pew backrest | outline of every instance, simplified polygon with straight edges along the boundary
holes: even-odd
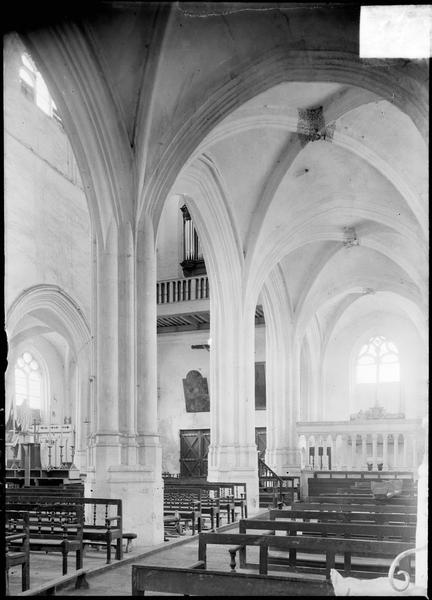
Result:
[[[342,511],[334,510],[301,510],[297,509],[270,509],[269,514],[269,519],[292,519],[315,520],[319,522],[366,522],[378,524],[391,524],[389,523],[412,525],[416,524],[417,519],[415,514],[401,513],[371,512]]]
[[[351,512],[382,513],[416,514],[417,510],[416,506],[404,505],[397,504],[397,502],[385,504],[379,502],[363,503],[362,504],[346,503],[342,500],[339,502],[323,502],[319,501],[311,502],[296,502],[291,505],[294,510],[317,510],[326,511]]]
[[[355,538],[392,539],[415,542],[416,529],[415,525],[376,524],[366,523],[324,522],[296,521],[260,519],[241,519],[239,522],[239,533],[246,533],[257,530],[273,532],[280,531],[286,532],[290,535],[295,535],[301,534]]]

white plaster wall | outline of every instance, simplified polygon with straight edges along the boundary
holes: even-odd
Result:
[[[88,319],[90,315],[91,265],[90,221],[86,201],[71,148],[64,131],[54,119],[48,116],[21,92],[19,77],[22,46],[15,40],[8,40],[5,59],[4,126],[5,155],[4,159],[5,211],[5,299],[6,309],[24,289],[41,283],[58,284],[79,303]]]
[[[191,345],[206,344],[209,337],[209,330],[158,335],[158,416],[160,440],[163,449],[162,460],[162,471],[179,472],[180,468],[179,463],[180,450],[179,437],[179,429],[210,429],[210,412],[200,413],[187,413],[186,411],[182,380],[190,370],[197,370],[206,378],[209,386],[209,369],[210,353],[204,349],[196,350],[191,349]],[[255,357],[256,361],[265,361],[265,326],[257,326],[256,331],[256,346]],[[266,427],[266,410],[255,411],[256,418],[255,423],[256,427]]]

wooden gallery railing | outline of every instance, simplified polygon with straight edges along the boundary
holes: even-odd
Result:
[[[157,282],[156,291],[157,304],[161,304],[172,303],[195,300],[204,300],[209,298],[209,282],[207,276],[194,277],[159,281]]]
[[[266,464],[262,458],[258,457],[258,468],[259,486],[260,506],[266,506],[270,505],[274,508],[280,508],[285,504],[290,505],[295,499],[299,500],[299,492],[300,482],[299,477],[293,476],[281,476],[276,473]]]

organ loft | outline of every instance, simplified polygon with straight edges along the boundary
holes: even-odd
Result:
[[[108,0],[89,3],[52,3],[47,11],[13,9],[4,29],[4,311],[6,351],[3,455],[6,511],[6,592],[100,594],[157,592],[190,594],[337,595],[365,580],[377,596],[381,585],[423,592],[427,588],[428,342],[428,197],[429,53],[409,53],[400,39],[394,55],[389,41],[381,54],[367,47],[367,16],[377,25],[381,8],[342,3],[130,2]],[[383,13],[383,31],[415,22],[420,42],[431,18],[429,6],[399,6],[400,13]]]

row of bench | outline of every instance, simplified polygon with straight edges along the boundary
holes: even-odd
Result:
[[[77,570],[82,569],[85,543],[106,546],[106,563],[111,563],[113,545],[115,545],[115,558],[120,561],[123,556],[122,540],[123,536],[122,511],[122,500],[116,499],[85,498],[77,490],[57,488],[53,490],[42,489],[38,490],[34,487],[28,488],[14,488],[6,490],[5,532],[6,536],[6,567],[22,564],[22,588],[24,592],[29,586],[29,551],[49,551],[60,552],[62,556],[62,574],[66,575],[68,571],[68,555],[75,552],[75,566]]]
[[[416,507],[413,502],[397,504],[398,498],[387,504],[368,498],[368,502],[346,497],[340,502],[317,497],[303,502],[293,502],[290,509],[270,509],[265,519],[240,519],[238,533],[199,532],[198,560],[188,568],[176,568],[136,565],[132,565],[132,595],[143,595],[147,592],[182,593],[190,595],[273,595],[315,595],[322,596],[335,595],[330,580],[331,571],[336,568],[348,576],[367,578],[381,577],[386,574],[393,559],[402,552],[412,549],[415,545]],[[207,569],[209,547],[214,545],[227,547],[227,571]],[[413,577],[413,570],[410,557],[406,557],[399,566]],[[277,571],[284,571],[285,575],[279,575]],[[244,573],[243,569],[256,571]],[[258,547],[259,553],[253,557]]]
[[[401,490],[401,495],[415,497],[416,493],[416,483],[412,472],[378,472],[334,471],[332,472],[316,472],[308,480],[308,496],[327,495],[337,493],[353,493],[357,494],[362,493],[371,494],[371,484],[399,483]]]
[[[164,484],[164,521],[166,528],[174,525],[178,533],[182,533],[184,527],[190,527],[193,535],[200,532],[203,527],[203,520],[209,517],[211,531],[220,526],[223,518],[229,523],[235,522],[237,508],[242,518],[247,516],[247,504],[246,485],[242,483],[213,483],[201,480],[197,481],[173,478],[169,480],[165,477]]]

